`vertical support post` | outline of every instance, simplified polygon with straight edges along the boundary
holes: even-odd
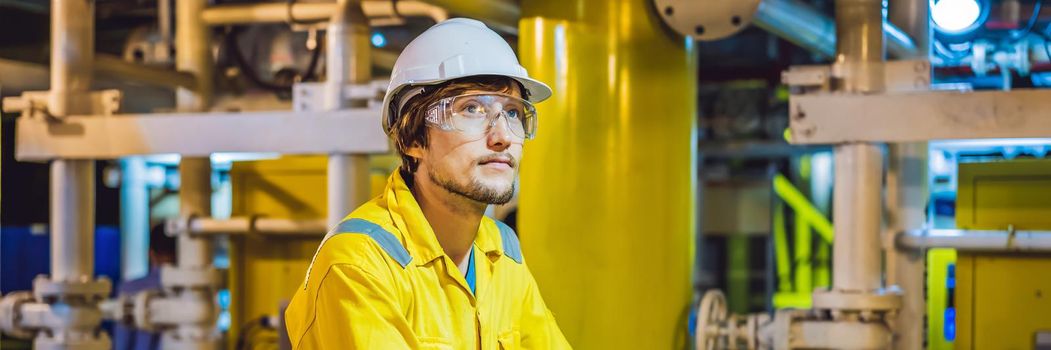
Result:
[[[181,111],[204,111],[210,108],[214,89],[212,81],[214,64],[211,54],[211,30],[201,19],[200,15],[208,4],[208,0],[180,0],[175,2],[176,28],[176,66],[178,70],[193,73],[196,77],[197,86],[194,90],[180,88],[176,92],[176,106]],[[211,313],[199,322],[186,322],[164,330],[162,334],[162,348],[185,348],[214,349],[219,346],[214,330],[217,313],[212,302],[215,291],[215,286],[192,285],[189,281],[176,281],[175,283],[189,283],[185,288],[180,288],[172,297],[188,304],[207,305]],[[212,193],[211,178],[212,169],[210,157],[183,157],[179,163],[180,183],[180,216],[184,218],[195,216],[211,217],[211,197]],[[177,237],[176,268],[184,273],[192,271],[201,274],[213,274],[213,252],[211,239],[206,237],[193,237],[187,231]]]
[[[371,78],[369,31],[368,23],[359,0],[339,0],[336,11],[330,21],[327,29],[326,56],[327,83],[326,109],[337,110],[352,107],[362,107],[367,103],[367,99],[352,99],[347,97],[345,88],[350,84],[368,84]],[[329,226],[334,226],[357,206],[369,199],[369,180],[368,155],[331,154],[328,158],[327,176],[328,194],[328,210],[327,217]]]
[[[149,222],[149,198],[147,185],[144,179],[146,168],[145,160],[141,157],[127,157],[120,160],[121,172],[120,199],[121,259],[121,274],[124,281],[139,278],[148,274],[149,267],[148,256],[150,227]]]
[[[925,289],[925,252],[897,250],[893,243],[894,234],[903,230],[921,229],[925,226],[929,193],[928,186],[928,142],[904,144],[893,144],[889,146],[889,164],[887,178],[887,199],[890,217],[884,245],[886,254],[888,285],[896,285],[903,291],[902,302],[895,325],[894,349],[909,350],[922,350],[926,306]],[[896,0],[889,3],[889,20],[912,37],[917,49],[916,56],[907,58],[928,60],[931,46],[930,5],[929,0]]]
[[[157,0],[157,7],[158,27],[162,46],[162,56],[166,62],[170,62],[172,45],[172,2],[173,0]]]
[[[878,145],[863,143],[849,143],[835,146],[835,175],[833,196],[835,239],[833,243],[833,290],[859,292],[875,291],[881,287],[880,227],[883,156]],[[882,0],[837,0],[835,6],[837,41],[837,53],[833,69],[833,88],[840,91],[856,93],[867,93],[883,91],[884,86],[883,76],[884,40],[882,27],[883,11]]]
[[[51,165],[51,278],[55,281],[77,281],[94,276],[94,205],[95,165],[93,161],[77,160],[54,160]]]
[[[52,239],[51,275],[54,281],[71,281],[93,276],[93,270],[95,166],[93,160],[54,160],[51,165],[51,210],[50,223]],[[94,3],[90,0],[52,0],[51,19],[51,67],[48,111],[53,116],[61,118],[74,113],[90,113],[90,104],[85,103],[90,90],[94,47]]]
[[[211,163],[209,158],[187,157],[181,160],[179,166],[180,176],[179,211],[181,217],[190,217],[197,216],[210,217],[211,211]],[[178,247],[176,261],[179,268],[206,268],[212,266],[212,244],[209,238],[192,236],[188,234],[181,234],[177,239]]]
[[[881,286],[880,222],[883,155],[880,148],[873,144],[848,144],[835,146],[835,183],[833,221],[835,236],[833,243],[833,290],[849,292],[870,292],[878,290]]]
[[[95,160],[72,160],[58,159],[50,164],[51,179],[50,208],[51,258],[50,279],[39,279],[33,283],[36,294],[54,309],[63,311],[51,314],[59,318],[50,329],[37,333],[33,348],[43,349],[58,348],[102,349],[111,347],[107,334],[98,331],[101,312],[98,308],[98,299],[104,297],[110,290],[109,281],[95,280],[94,271]],[[61,118],[74,114],[91,114],[90,93],[94,47],[94,2],[90,0],[51,0],[51,25],[50,84],[48,111],[54,117]]]
[[[900,250],[895,247],[893,238],[897,232],[925,228],[927,197],[929,193],[927,186],[927,173],[928,143],[911,143],[892,145],[889,153],[890,163],[888,171],[887,194],[890,217],[885,239],[888,267],[888,284],[898,286],[903,292],[902,306],[898,313],[896,325],[895,349],[909,350],[922,348],[926,306],[925,295],[925,250]]]

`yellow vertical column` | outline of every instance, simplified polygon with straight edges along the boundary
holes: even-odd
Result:
[[[667,349],[683,347],[686,339],[686,316],[690,302],[696,216],[696,62],[691,41],[664,29],[649,1],[607,0],[523,0],[519,39],[520,57],[531,75],[551,85],[555,96],[538,106],[540,113],[538,138],[527,143],[521,177],[519,230],[526,258],[548,304],[570,342],[580,349]]]

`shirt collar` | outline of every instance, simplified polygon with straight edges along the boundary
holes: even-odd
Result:
[[[424,265],[436,259],[446,255],[443,249],[440,245],[432,228],[426,219],[405,178],[400,170],[395,170],[389,179],[385,192],[387,206],[393,221],[402,233],[402,239],[413,258],[413,262],[418,265]],[[497,226],[491,218],[483,215],[475,241],[475,246],[492,259],[503,254],[502,243]]]

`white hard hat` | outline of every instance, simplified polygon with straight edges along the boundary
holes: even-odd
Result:
[[[525,68],[521,66],[512,49],[503,38],[479,21],[465,18],[452,18],[436,24],[424,32],[407,45],[398,58],[393,68],[390,83],[383,101],[383,130],[390,135],[390,128],[400,116],[400,107],[394,99],[406,87],[438,84],[458,78],[483,75],[496,75],[509,77],[521,83],[528,92],[528,101],[535,103],[542,101],[551,96],[552,90],[545,84],[529,77]]]

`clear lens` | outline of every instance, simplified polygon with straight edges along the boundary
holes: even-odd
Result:
[[[536,112],[531,103],[516,97],[500,94],[470,94],[446,98],[432,105],[428,112],[428,121],[441,127],[446,130],[456,130],[468,135],[482,136],[498,123],[504,123],[510,132],[520,138],[530,139],[534,136],[536,128]]]

